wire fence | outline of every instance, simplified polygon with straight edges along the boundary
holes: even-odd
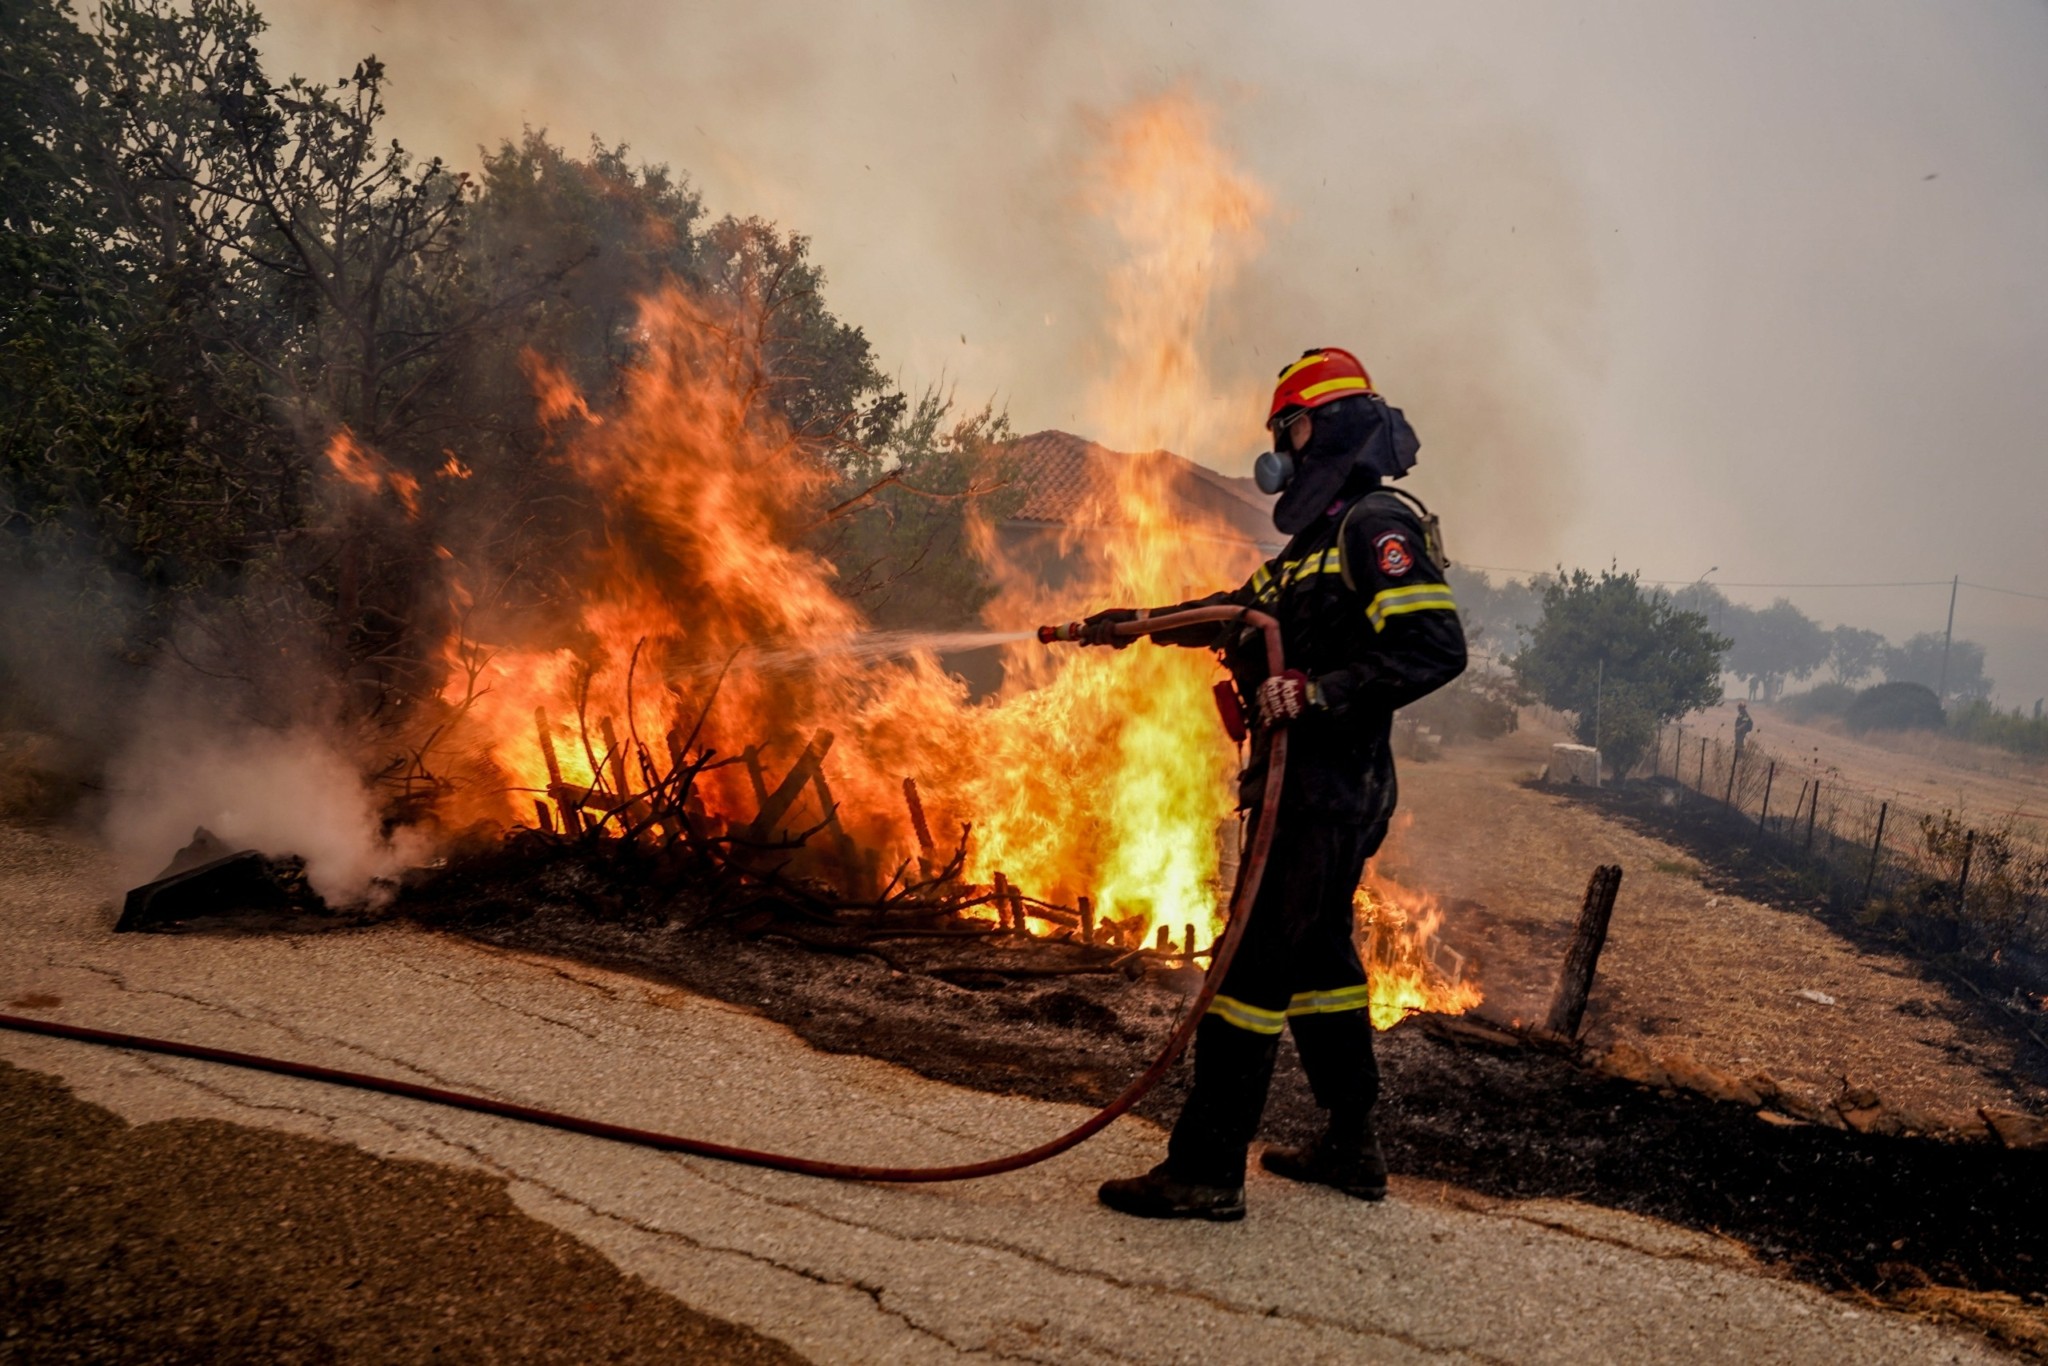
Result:
[[[1739,746],[1720,736],[1669,725],[1633,773],[1676,785],[1681,801],[1716,803],[1729,836],[1775,860],[1836,911],[1856,913],[1866,925],[1897,932],[1925,952],[1985,958],[2016,969],[2048,989],[2048,846],[2038,829],[2010,815],[1918,808],[1892,793],[1856,784],[1819,754],[1791,755],[1752,740]]]

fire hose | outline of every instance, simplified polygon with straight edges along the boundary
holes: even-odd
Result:
[[[0,1013],[0,1029],[222,1064],[383,1093],[654,1149],[832,1179],[900,1183],[940,1182],[992,1176],[1032,1166],[1076,1147],[1127,1112],[1155,1087],[1184,1051],[1217,992],[1242,937],[1270,854],[1285,770],[1286,732],[1276,726],[1269,731],[1265,783],[1250,842],[1232,893],[1225,932],[1215,946],[1203,986],[1149,1067],[1115,1098],[1076,1127],[1031,1149],[981,1161],[943,1166],[901,1167],[846,1163],[767,1152],[685,1136],[665,1134],[476,1095],[296,1061]],[[1266,613],[1219,605],[1117,624],[1115,634],[1131,637],[1212,622],[1239,621],[1263,632],[1269,672],[1276,677],[1284,668],[1278,622]],[[1039,638],[1046,642],[1078,640],[1078,625],[1040,628]]]

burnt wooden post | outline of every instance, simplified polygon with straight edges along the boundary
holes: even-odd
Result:
[[[1765,820],[1767,816],[1770,798],[1775,775],[1775,761],[1771,761],[1767,770],[1767,779],[1760,810],[1758,828],[1759,834],[1763,833]]]
[[[743,758],[754,794],[757,813],[766,807],[769,796],[760,756],[760,747],[756,745],[748,745],[743,753]]]
[[[1545,1026],[1551,1032],[1567,1039],[1576,1037],[1584,1015],[1600,953],[1604,945],[1623,872],[1619,865],[1601,865],[1594,870],[1588,885],[1580,915]]]
[[[773,793],[767,795],[755,820],[748,829],[748,838],[759,841],[772,838],[775,830],[806,787],[810,784],[835,740],[831,732],[821,730],[814,735],[796,762]]]
[[[616,796],[623,802],[630,792],[623,750],[618,741],[612,719],[604,715],[600,720],[600,735],[605,747],[610,779]]]
[[[839,819],[837,805],[820,762],[813,765],[811,777],[822,818],[830,834],[839,860],[847,878],[851,880],[860,876],[862,864],[861,853]]]
[[[1812,850],[1821,782],[1816,778],[1813,785],[1813,791],[1809,808],[1805,846],[1808,853]]]
[[[1733,805],[1737,770],[1739,764],[1740,752],[1736,751],[1731,754],[1730,769],[1726,793],[1724,797],[1724,805]]]
[[[1086,895],[1079,895],[1076,900],[1080,919],[1081,939],[1084,944],[1092,945],[1095,941],[1096,931],[1094,907],[1092,898]]]
[[[1703,796],[1705,791],[1704,784],[1708,737],[1702,736],[1700,740],[1700,752],[1697,789]]]
[[[902,785],[905,802],[919,849],[919,864],[922,876],[929,882],[935,875],[935,847],[918,788],[914,777],[905,776]]]
[[[543,756],[548,777],[548,795],[559,807],[564,833],[581,834],[584,827],[580,807],[570,797],[563,779],[547,713],[544,706],[537,706],[533,714],[539,747]]]
[[[1009,912],[1009,885],[1006,875],[998,869],[992,876],[993,899],[1000,927],[1007,929],[1010,923]]]
[[[1888,811],[1888,801],[1881,803],[1862,901],[1866,904],[1870,897],[1881,853],[1883,832]]]

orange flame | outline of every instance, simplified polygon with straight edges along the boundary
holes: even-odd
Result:
[[[324,453],[340,480],[371,497],[387,489],[399,500],[409,518],[417,519],[420,513],[418,480],[406,472],[396,469],[376,453],[360,443],[348,427],[338,428],[328,444]]]
[[[555,781],[581,790],[620,770],[638,787],[642,745],[667,767],[666,736],[677,728],[729,758],[755,745],[769,790],[815,733],[830,730],[829,791],[852,847],[882,851],[881,868],[837,867],[844,882],[874,886],[918,850],[903,802],[903,778],[916,777],[941,847],[972,822],[965,876],[986,884],[999,871],[1035,896],[1064,903],[1089,893],[1102,920],[1136,932],[1218,928],[1220,834],[1233,817],[1236,755],[1212,712],[1213,658],[1198,650],[1013,650],[1003,691],[979,703],[926,652],[880,664],[834,649],[868,629],[859,612],[833,590],[833,566],[801,547],[831,474],[759,399],[765,378],[759,311],[712,305],[673,286],[644,299],[618,402],[597,415],[562,368],[531,352],[523,358],[541,416],[606,518],[573,618],[535,647],[448,642],[449,698],[504,785],[471,814],[530,819],[530,799]],[[1211,299],[1256,248],[1266,195],[1214,146],[1203,111],[1184,95],[1143,103],[1113,122],[1091,180],[1093,204],[1112,221],[1128,256],[1111,281],[1118,360],[1095,404],[1106,426],[1136,446],[1215,445],[1228,430],[1256,430],[1261,394],[1215,395],[1198,351]],[[1207,537],[1171,515],[1162,460],[1131,458],[1120,468],[1112,499],[1064,545],[1073,576],[1056,603],[1038,581],[1006,566],[989,527],[972,527],[1001,591],[985,618],[993,629],[1015,629],[1115,604],[1162,605],[1242,581],[1259,555],[1224,527]],[[707,817],[741,826],[760,808],[753,774],[736,764],[703,775]],[[798,829],[825,817],[823,792],[807,794],[786,824]],[[799,669],[776,664],[809,650]]]
[[[520,360],[535,394],[538,414],[544,426],[552,428],[573,414],[592,424],[602,424],[602,418],[593,413],[584,397],[564,369],[528,347],[521,352]]]

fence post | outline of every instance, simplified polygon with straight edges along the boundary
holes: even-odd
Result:
[[[1702,736],[1700,740],[1700,748],[1699,771],[1697,787],[1702,796],[1705,792],[1704,779],[1708,737]]]
[[[1874,883],[1874,878],[1879,861],[1886,818],[1888,811],[1888,800],[1881,805],[1862,902],[1867,905]]]
[[[1956,915],[1959,922],[1963,921],[1966,905],[1966,892],[1974,848],[1975,830],[1967,830],[1966,834],[1959,878],[1956,905]]]
[[[1804,808],[1809,784],[1807,780],[1802,779],[1802,788],[1795,801],[1795,806],[1790,819],[1790,827],[1796,839],[1799,817]],[[1785,828],[1781,825],[1781,831]]]
[[[1724,797],[1724,805],[1734,805],[1734,793],[1737,769],[1741,753],[1737,750],[1731,753],[1730,770],[1726,793]]]
[[[1758,829],[1759,834],[1763,833],[1770,798],[1775,775],[1775,761],[1771,760],[1767,772],[1767,780],[1762,799],[1759,818]]]
[[[1582,1022],[1597,963],[1607,934],[1623,871],[1619,865],[1597,866],[1589,882],[1581,911],[1546,1021],[1548,1031],[1568,1039],[1575,1038]]]
[[[1808,813],[1807,831],[1805,845],[1807,852],[1811,852],[1813,845],[1814,833],[1820,787],[1820,782],[1817,777],[1814,781],[1812,798]]]

